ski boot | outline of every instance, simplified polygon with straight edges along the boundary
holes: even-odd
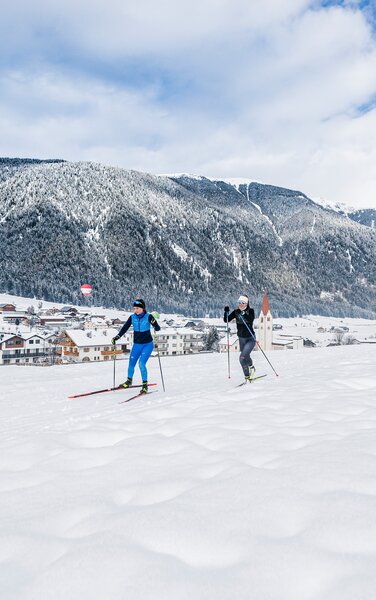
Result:
[[[254,366],[250,366],[249,373],[249,375],[247,376],[245,376],[245,383],[251,383],[255,375],[255,370]]]
[[[131,386],[132,384],[132,378],[130,378],[128,377],[126,381],[124,383],[120,384],[119,388],[120,387],[125,388],[125,389]]]
[[[140,394],[144,394],[148,393],[148,382],[143,380],[141,389]]]

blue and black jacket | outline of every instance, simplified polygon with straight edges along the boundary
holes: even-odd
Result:
[[[134,331],[134,344],[145,344],[149,343],[153,341],[150,329],[151,324],[154,327],[155,331],[159,331],[160,327],[154,316],[144,311],[140,315],[132,314],[128,319],[122,327],[118,333],[118,336],[121,337],[127,332],[132,324]]]

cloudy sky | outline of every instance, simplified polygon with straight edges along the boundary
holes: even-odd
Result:
[[[302,190],[309,196],[359,206],[376,207],[376,19],[375,0],[63,0],[14,0],[2,6],[0,17],[0,155],[92,161],[155,173],[187,172],[215,177],[241,177]]]

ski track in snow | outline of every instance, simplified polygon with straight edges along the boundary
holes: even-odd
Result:
[[[235,389],[241,378],[236,354],[231,356],[233,379],[227,380],[227,355],[210,355],[162,358],[167,394],[161,392],[124,404],[117,404],[131,392],[123,391],[69,400],[66,395],[107,387],[112,381],[112,365],[107,363],[44,368],[6,366],[1,370],[0,537],[0,591],[2,600],[150,600],[250,600],[374,600],[376,585],[376,472],[375,347],[366,345],[269,353],[281,377],[276,378],[259,352],[254,354],[257,371],[269,375],[251,386]],[[159,381],[158,360],[150,359],[150,380]],[[118,381],[123,377],[128,363],[117,362]]]

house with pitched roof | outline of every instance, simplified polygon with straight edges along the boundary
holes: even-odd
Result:
[[[227,335],[220,340],[219,345],[219,351],[223,353],[228,351],[233,352],[240,352],[240,345],[239,340],[237,334],[233,334],[229,336],[228,341],[227,339]]]
[[[129,338],[127,334],[117,341],[114,351],[111,340],[118,333],[116,329],[96,330],[66,329],[59,342],[61,349],[61,362],[65,363],[76,362],[88,362],[107,361],[115,358],[124,358],[130,351],[130,347]]]
[[[51,355],[52,348],[51,337],[46,337],[31,333],[26,335],[6,334],[0,335],[0,364],[6,365],[9,364],[39,364],[46,361]]]
[[[0,312],[12,312],[16,311],[16,306],[13,304],[5,303],[7,304],[4,303],[0,304]]]

